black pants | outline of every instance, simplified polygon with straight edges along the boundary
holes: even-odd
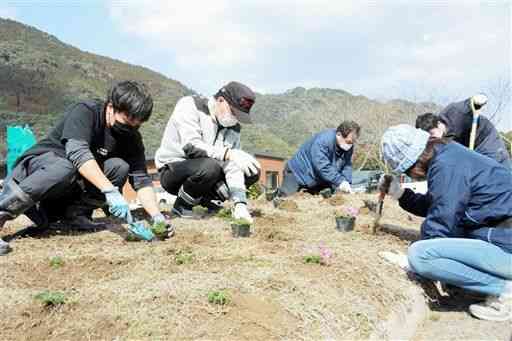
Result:
[[[40,202],[40,206],[44,208],[50,216],[60,216],[64,214],[66,208],[71,204],[76,203],[84,192],[88,192],[92,196],[104,201],[104,195],[94,186],[80,176],[77,170],[69,160],[59,156],[52,152],[48,152],[43,154],[35,156],[30,156],[23,160],[13,169],[12,176],[13,180],[17,182],[20,188],[31,197],[34,202]],[[100,164],[107,178],[112,182],[114,186],[122,187],[128,178],[129,165],[123,160],[119,158],[111,158]]]
[[[177,196],[182,185],[184,191],[190,196],[197,199],[206,198],[224,201],[227,198],[222,198],[218,196],[215,190],[219,182],[225,182],[225,174],[220,164],[217,160],[210,158],[196,158],[170,163],[160,170],[160,178],[162,187],[168,192]],[[255,183],[259,180],[260,173],[250,177],[245,176],[246,189]]]
[[[298,183],[296,178],[292,170],[288,167],[287,163],[284,170],[283,182],[277,191],[277,196],[282,197],[286,197],[291,195],[303,189],[312,194],[316,195],[321,191],[326,188],[331,188],[327,185],[320,185],[310,188],[302,186]]]

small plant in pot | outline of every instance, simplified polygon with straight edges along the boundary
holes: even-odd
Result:
[[[245,219],[235,219],[231,221],[232,235],[235,237],[249,237],[251,233],[251,223]]]
[[[356,218],[358,214],[358,209],[354,207],[344,207],[342,210],[335,213],[336,229],[342,232],[348,232],[353,230],[355,223]]]

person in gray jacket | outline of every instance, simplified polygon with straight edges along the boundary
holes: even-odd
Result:
[[[241,123],[251,123],[250,111],[255,99],[255,94],[249,87],[238,82],[230,82],[219,90],[213,97],[185,96],[178,101],[165,129],[160,146],[155,154],[155,162],[160,174],[162,187],[168,192],[177,196],[173,209],[173,213],[183,218],[195,218],[192,209],[196,204],[207,207],[211,213],[223,207],[218,203],[231,199],[234,203],[233,216],[237,219],[245,219],[252,222],[252,218],[248,210],[246,192],[247,188],[258,181],[260,174],[260,165],[254,157],[241,149],[240,141]]]

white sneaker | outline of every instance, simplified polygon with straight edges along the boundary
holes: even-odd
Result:
[[[499,296],[489,296],[485,302],[477,304],[473,304],[469,306],[469,310],[472,315],[482,320],[495,321],[503,322],[504,321],[512,320],[512,297],[503,295]]]
[[[233,218],[236,219],[242,219],[246,220],[252,224],[253,223],[253,219],[251,216],[247,207],[247,204],[243,203],[239,202],[241,203],[235,203],[234,209],[233,212]]]
[[[392,264],[398,265],[401,268],[405,271],[411,271],[411,268],[410,268],[408,259],[406,255],[400,252],[396,253],[395,252],[383,251],[384,252],[379,252],[379,257],[383,258]]]

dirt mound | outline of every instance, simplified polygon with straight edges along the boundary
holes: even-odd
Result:
[[[339,193],[338,193],[326,199],[324,199],[320,202],[325,202],[333,206],[340,206],[345,204],[346,202],[346,201],[343,195]]]
[[[283,199],[277,202],[277,208],[278,208],[285,211],[292,212],[298,212],[300,211],[298,205],[294,200],[290,199]]]

